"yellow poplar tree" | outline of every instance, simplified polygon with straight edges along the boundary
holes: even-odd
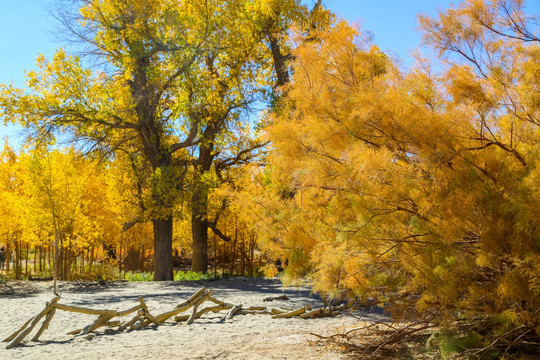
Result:
[[[0,156],[0,241],[5,248],[6,263],[5,270],[9,270],[9,260],[13,252],[15,252],[15,273],[17,278],[21,277],[20,258],[19,260],[21,243],[24,235],[28,233],[25,220],[28,214],[28,205],[25,201],[24,195],[24,182],[21,176],[20,162],[18,156],[6,141]]]

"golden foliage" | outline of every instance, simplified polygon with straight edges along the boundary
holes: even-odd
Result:
[[[265,130],[273,145],[268,168],[252,175],[255,181],[249,192],[259,232],[266,246],[288,262],[287,273],[290,278],[310,276],[318,291],[334,295],[392,303],[396,315],[411,310],[433,321],[445,323],[459,318],[512,313],[514,326],[529,326],[539,321],[538,262],[540,228],[538,179],[540,121],[538,102],[538,43],[521,12],[521,3],[471,1],[440,14],[438,19],[420,18],[428,42],[445,54],[448,67],[436,75],[425,62],[406,73],[400,72],[390,59],[372,44],[363,42],[360,31],[341,22],[319,35],[318,41],[303,42],[295,51],[294,79],[279,107],[269,115]],[[504,11],[503,4],[511,4],[509,14]],[[512,25],[507,16],[521,20]]]

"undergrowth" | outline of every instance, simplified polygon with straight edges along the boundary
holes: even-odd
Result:
[[[174,273],[174,281],[187,281],[210,280],[231,277],[231,275],[227,273],[207,273],[188,271],[178,271]],[[136,282],[145,281],[153,281],[153,272],[128,272],[124,276],[125,280]]]

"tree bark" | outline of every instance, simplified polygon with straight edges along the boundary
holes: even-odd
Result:
[[[192,271],[206,273],[208,269],[208,231],[209,225],[207,217],[208,203],[208,185],[203,182],[204,174],[210,171],[214,158],[214,145],[215,137],[220,129],[214,125],[206,128],[202,135],[203,142],[199,147],[199,156],[196,162],[195,169],[192,198],[191,197],[192,213],[192,247],[193,251],[192,266]]]
[[[270,45],[274,66],[275,73],[277,78],[277,82],[276,86],[280,87],[285,85],[290,82],[289,70],[289,66],[286,62],[292,57],[289,55],[283,55],[280,43],[274,34],[269,33],[267,34]]]
[[[172,216],[170,215],[164,219],[157,219],[153,220],[154,238],[154,281],[169,281],[173,280],[172,244],[173,220]]]
[[[25,274],[28,278],[29,274],[28,268],[29,254],[29,244],[27,241],[25,244]]]
[[[206,204],[208,195],[205,189],[197,189],[192,196],[192,234],[193,240],[192,247],[193,251],[192,264],[192,271],[206,273],[208,268],[208,226],[206,218]]]
[[[18,280],[21,278],[21,272],[22,270],[20,264],[20,253],[21,255],[20,248],[20,242],[17,240],[15,240],[15,262],[14,260],[15,275]]]
[[[5,265],[6,271],[6,275],[9,273],[10,269],[10,262],[12,254],[12,251],[10,246],[10,242],[8,240],[8,243],[6,245]]]

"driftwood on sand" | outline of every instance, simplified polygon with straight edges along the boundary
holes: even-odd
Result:
[[[262,306],[243,308],[242,304],[233,305],[214,298],[212,289],[201,288],[187,300],[179,304],[169,311],[154,316],[148,308],[143,298],[139,297],[139,304],[123,311],[100,309],[93,309],[67,305],[59,303],[60,297],[56,297],[47,303],[43,311],[29,319],[21,328],[2,341],[7,342],[6,350],[18,346],[34,329],[41,319],[45,318],[37,333],[32,337],[31,341],[38,341],[40,337],[48,327],[57,310],[80,313],[98,317],[82,329],[72,330],[68,334],[74,335],[86,335],[102,327],[112,328],[117,327],[116,331],[121,332],[128,330],[137,330],[151,325],[160,326],[171,318],[178,323],[185,322],[189,325],[209,312],[217,313],[221,311],[228,311],[220,321],[227,321],[238,315],[247,315],[268,314],[275,318],[289,318],[297,316],[304,319],[315,317],[334,316],[346,308],[345,306],[337,307],[329,307],[312,310],[308,305],[297,309],[283,308],[269,308]],[[201,307],[207,301],[211,302],[213,306]],[[126,317],[135,314],[126,320],[114,319]],[[271,299],[285,300],[284,296]],[[190,313],[179,315],[181,313],[187,312],[191,309]]]

